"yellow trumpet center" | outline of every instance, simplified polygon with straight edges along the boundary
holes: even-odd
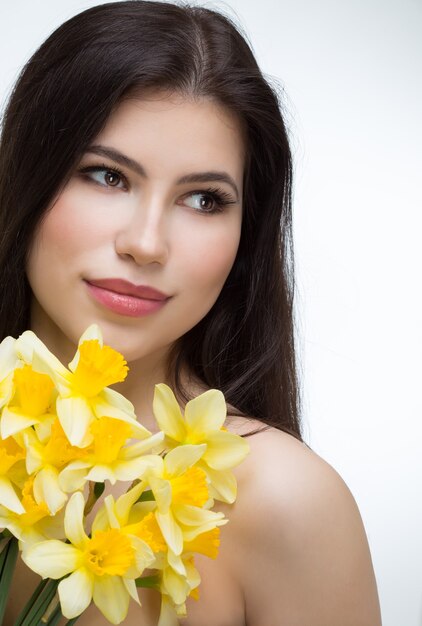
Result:
[[[15,395],[13,401],[13,406],[19,406],[24,414],[34,417],[38,417],[48,412],[51,402],[51,396],[54,385],[52,381],[48,375],[40,373],[34,371],[30,365],[25,365],[21,368],[16,369],[14,373]]]
[[[34,477],[32,476],[27,479],[22,490],[22,497],[21,502],[26,512],[19,516],[19,524],[22,526],[32,527],[38,521],[50,515],[47,505],[43,502],[39,504],[36,502],[33,496],[33,487]]]
[[[94,421],[91,426],[91,431],[94,437],[93,446],[96,463],[101,464],[107,464],[113,462],[118,456],[120,450],[130,436],[131,432],[131,428],[129,424],[120,420],[104,416]]]
[[[172,491],[172,502],[175,504],[186,504],[201,507],[207,502],[209,495],[205,472],[201,469],[197,467],[192,467],[178,477],[172,478],[170,480]]]
[[[154,514],[151,511],[139,522],[128,525],[124,528],[124,532],[128,534],[134,535],[146,542],[154,552],[164,551],[168,548]]]
[[[108,346],[101,346],[97,339],[84,341],[79,347],[79,361],[73,376],[73,381],[75,386],[81,394],[87,397],[93,397],[97,395],[106,387],[112,384],[123,381],[126,378],[128,370],[127,363],[122,355]]]
[[[14,464],[21,459],[25,458],[25,452],[12,437],[9,437],[4,440],[0,439],[0,476],[5,475]]]
[[[52,425],[50,438],[44,448],[43,455],[44,462],[59,469],[63,467],[68,463],[74,460],[82,458],[85,454],[85,450],[71,445],[64,432],[58,419],[56,419]]]
[[[184,544],[184,552],[193,552],[200,553],[214,559],[217,557],[220,543],[220,528],[214,528],[209,531],[203,533],[199,535],[194,539]]]
[[[101,576],[106,574],[113,576],[123,576],[131,566],[135,564],[135,551],[128,537],[118,529],[111,529],[104,531],[97,531],[89,541],[84,552],[84,561],[86,566],[94,575]]]

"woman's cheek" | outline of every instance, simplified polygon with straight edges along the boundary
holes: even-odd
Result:
[[[221,289],[232,267],[236,257],[240,236],[240,227],[235,223],[229,223],[221,221],[219,225],[211,225],[208,229],[204,228],[199,233],[194,230],[186,231],[191,233],[189,240],[184,242],[183,253],[186,267],[192,280],[199,286],[206,288],[213,286]],[[206,217],[203,222],[212,218]]]

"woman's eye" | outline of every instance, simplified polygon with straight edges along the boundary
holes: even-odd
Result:
[[[126,185],[123,179],[124,178],[122,174],[116,170],[109,168],[94,166],[90,166],[81,169],[80,172],[88,176],[89,179],[104,187],[115,187],[119,188],[126,189]]]
[[[199,212],[210,213],[222,212],[224,206],[228,204],[234,203],[228,195],[217,191],[216,190],[202,191],[194,192],[185,197],[185,204],[189,199],[193,199],[192,203],[188,205]]]

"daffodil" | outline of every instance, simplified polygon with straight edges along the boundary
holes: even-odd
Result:
[[[241,437],[227,431],[224,427],[226,416],[226,405],[223,394],[219,390],[211,389],[191,400],[185,406],[184,417],[171,389],[166,384],[157,384],[155,388],[153,407],[155,417],[160,428],[166,434],[166,443],[170,449],[178,446],[206,444],[198,465],[206,472],[210,482],[210,493],[212,497],[232,504],[235,500],[237,487],[235,478],[229,470],[241,463],[249,452],[249,444]]]
[[[180,446],[172,450],[159,462],[155,468],[147,473],[146,479],[149,483],[157,505],[155,515],[163,535],[171,551],[176,555],[180,555],[183,550],[184,536],[184,528],[194,529],[199,533],[227,522],[223,514],[209,510],[210,502],[207,477],[204,470],[195,465],[204,453],[205,444]]]
[[[160,450],[164,435],[160,432],[140,441],[132,443],[139,433],[137,426],[125,421],[103,416],[92,422],[89,428],[93,438],[87,449],[82,449],[78,459],[66,466],[60,474],[59,481],[62,489],[66,492],[71,492],[83,487],[85,481],[103,482],[108,479],[113,485],[118,481],[132,481],[140,477],[151,465],[151,455],[145,454],[154,448]]]
[[[81,336],[75,356],[69,364],[68,371],[37,337],[32,331],[25,331],[16,341],[16,350],[21,359],[32,366],[38,372],[48,374],[53,380],[58,392],[56,403],[56,411],[64,431],[73,446],[86,447],[91,443],[93,436],[88,428],[95,419],[105,416],[128,422],[136,429],[138,438],[143,439],[150,435],[149,431],[137,422],[133,405],[123,396],[107,386],[123,381],[127,375],[128,367],[122,355],[108,346],[103,345],[101,332],[97,325],[91,325]]]
[[[55,400],[53,392],[54,390],[54,383],[48,375],[34,371],[31,365],[25,364],[23,366],[15,369],[13,378],[14,386],[14,394],[7,406],[4,407],[1,419],[1,436],[4,438],[18,433],[26,429],[35,424],[49,424],[53,418],[52,413],[53,404]]]
[[[23,433],[22,438],[27,449],[26,464],[27,473],[34,475],[34,495],[38,504],[45,503],[49,511],[53,515],[64,506],[68,498],[67,493],[60,487],[59,480],[61,471],[73,461],[84,456],[84,449],[71,445],[64,432],[58,418],[56,416],[50,428],[50,436],[44,440],[39,439],[35,430],[29,429]]]
[[[20,512],[16,512],[3,506],[0,506],[0,527],[6,528],[21,541],[28,545],[50,538],[54,538],[63,537],[63,515],[59,513],[53,516],[44,502],[37,503],[34,497],[33,489],[34,485],[34,476],[27,476],[20,493]]]
[[[66,618],[71,619],[81,614],[92,601],[112,624],[119,624],[124,620],[127,614],[130,596],[139,603],[134,581],[154,559],[153,553],[142,540],[126,534],[116,527],[109,527],[105,530],[96,528],[94,519],[91,538],[86,534],[83,524],[84,499],[82,493],[76,492],[70,499],[67,505],[65,515],[65,532],[69,543],[54,540],[42,541],[23,550],[22,557],[27,565],[44,578],[61,579],[58,589],[62,613]]]

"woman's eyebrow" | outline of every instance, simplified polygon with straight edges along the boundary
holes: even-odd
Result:
[[[147,178],[145,170],[141,164],[115,149],[100,145],[92,145],[87,148],[86,153],[90,153],[109,158],[117,163],[130,169],[142,177]],[[236,193],[237,199],[239,198],[239,192],[236,184],[233,179],[228,173],[220,171],[208,171],[189,174],[177,179],[176,184],[180,184],[200,182],[224,182],[230,185]]]

